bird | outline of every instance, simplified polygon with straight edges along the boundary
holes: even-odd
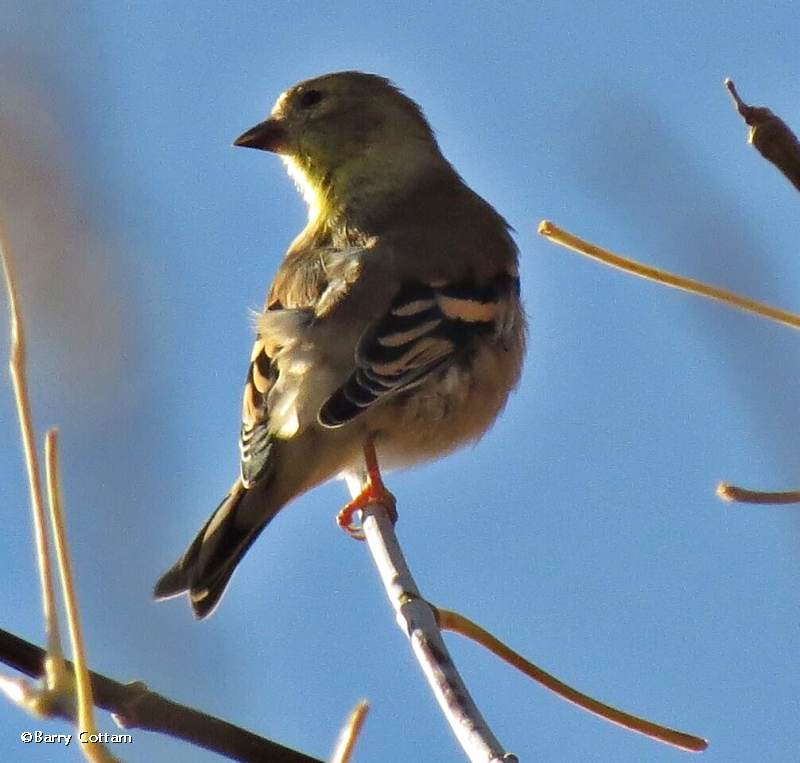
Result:
[[[396,519],[395,502],[380,473],[433,459],[479,439],[495,421],[520,378],[526,342],[526,318],[520,295],[518,252],[509,224],[487,201],[471,190],[444,156],[420,106],[387,78],[358,71],[340,71],[302,81],[280,94],[268,118],[238,136],[233,145],[278,154],[307,203],[309,218],[284,255],[255,324],[255,337],[245,382],[241,415],[239,476],[178,561],[157,582],[153,595],[159,600],[187,593],[194,617],[204,619],[216,608],[240,559],[285,504],[314,487],[336,477],[345,479],[355,498],[337,515],[340,526],[363,540],[355,513],[373,500],[382,502]]]

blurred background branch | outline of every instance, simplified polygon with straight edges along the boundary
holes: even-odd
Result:
[[[112,763],[117,760],[98,740],[93,704],[112,710],[120,725],[165,733],[241,761],[275,761],[279,763],[320,763],[313,759],[215,718],[170,701],[150,691],[140,682],[124,685],[95,673],[89,678],[64,523],[56,430],[48,430],[45,442],[47,489],[50,508],[49,523],[45,513],[27,378],[26,334],[10,251],[0,215],[0,264],[6,288],[10,322],[9,365],[14,389],[31,500],[37,563],[40,579],[48,646],[46,652],[5,631],[0,631],[0,660],[31,676],[44,679],[41,686],[19,685],[17,691],[6,678],[2,684],[4,691],[26,709],[41,716],[61,715],[78,724],[77,729],[88,734],[88,740],[79,748],[86,758],[97,763]],[[51,535],[55,548],[75,663],[64,660],[58,622],[53,569],[50,552]]]
[[[777,167],[792,184],[800,192],[800,142],[786,123],[767,107],[757,107],[746,104],[739,95],[734,83],[730,78],[726,78],[724,83],[732,98],[739,114],[750,127],[748,140],[759,152],[767,160]]]
[[[344,726],[341,731],[331,758],[330,763],[350,763],[351,758],[357,742],[363,728],[369,709],[369,703],[365,700],[360,700],[349,715]]]

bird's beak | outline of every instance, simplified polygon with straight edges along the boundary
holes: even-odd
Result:
[[[284,153],[288,147],[288,133],[281,121],[275,118],[270,118],[258,124],[246,131],[234,140],[233,145],[237,147],[246,147],[268,151],[275,153]]]

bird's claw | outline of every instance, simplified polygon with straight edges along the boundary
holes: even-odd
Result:
[[[378,487],[372,483],[368,483],[361,493],[340,510],[336,518],[337,524],[355,540],[365,541],[362,522],[363,514],[363,509],[370,504],[379,504],[385,508],[392,523],[396,523],[398,516],[396,508],[396,498],[381,483]],[[357,521],[354,517],[357,513],[362,515]]]

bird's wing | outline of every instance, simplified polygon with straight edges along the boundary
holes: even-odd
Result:
[[[243,393],[240,436],[239,440],[241,476],[244,487],[249,487],[265,475],[274,439],[285,439],[295,434],[299,426],[295,402],[300,389],[295,377],[301,372],[303,350],[298,346],[304,327],[310,319],[309,312],[298,310],[276,310],[267,312],[275,329],[271,336],[261,332],[254,343]],[[263,318],[259,322],[260,328],[267,322]]]
[[[348,294],[349,287],[358,279],[361,248],[339,249],[321,247],[289,252],[280,267],[270,290],[265,309],[256,319],[257,335],[252,351],[243,393],[240,438],[240,469],[243,485],[247,487],[268,476],[271,452],[276,440],[288,439],[294,436],[302,425],[298,413],[306,379],[319,373],[318,364],[322,361],[310,327],[338,304]]]
[[[330,428],[342,426],[382,399],[413,388],[425,382],[431,374],[459,358],[468,358],[480,336],[501,337],[510,319],[512,298],[516,299],[519,283],[515,275],[503,270],[484,283],[470,281],[435,283],[409,282],[400,288],[387,311],[367,329],[358,343],[354,359],[354,369],[345,382],[323,403],[318,415],[319,424]]]

